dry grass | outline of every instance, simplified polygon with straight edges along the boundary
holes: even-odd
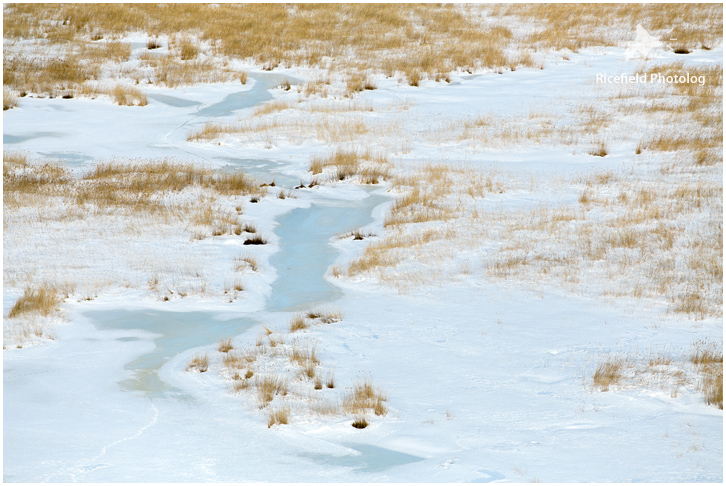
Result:
[[[660,389],[672,398],[677,398],[680,389],[691,389],[700,391],[703,395],[705,403],[723,409],[723,363],[722,346],[718,343],[707,341],[700,341],[693,344],[690,354],[679,352],[675,354],[671,352],[651,352],[646,356],[640,353],[630,353],[619,355],[606,354],[600,358],[592,378],[592,389],[598,391],[630,390],[637,389]]]
[[[608,153],[606,145],[604,141],[599,141],[596,145],[589,153],[591,155],[601,157],[605,157]]]
[[[273,400],[275,395],[285,396],[288,392],[288,382],[283,376],[266,376],[262,377],[258,376],[255,379],[255,387],[257,391],[260,408],[264,408]]]
[[[722,345],[714,342],[704,341],[700,341],[693,344],[693,349],[688,360],[696,366],[700,377],[700,381],[698,387],[704,395],[706,403],[717,407],[723,410],[723,356]]]
[[[428,164],[409,176],[395,178],[392,182],[392,189],[400,194],[391,206],[383,222],[388,232],[379,239],[375,239],[365,247],[361,255],[349,263],[345,273],[349,277],[375,273],[381,280],[396,279],[395,274],[401,275],[397,266],[402,263],[426,261],[427,266],[439,261],[444,252],[433,255],[430,250],[440,244],[449,244],[457,241],[457,233],[451,225],[457,221],[463,222],[471,215],[472,205],[467,199],[480,198],[492,193],[503,193],[508,185],[495,171],[481,171],[471,167]],[[468,238],[461,238],[458,242],[463,243]],[[464,231],[470,232],[471,228],[467,227]]]
[[[290,332],[294,332],[305,329],[309,327],[305,320],[305,317],[301,314],[297,314],[292,317],[290,324]]]
[[[227,381],[231,393],[238,394],[245,398],[251,406],[266,410],[268,425],[284,424],[297,417],[317,417],[346,415],[365,416],[382,416],[388,413],[385,394],[368,379],[345,391],[337,391],[334,371],[323,364],[317,350],[317,342],[311,333],[292,335],[294,330],[283,334],[263,325],[255,346],[230,348],[231,340],[221,340],[215,360],[221,363],[220,373]],[[303,321],[307,319],[316,322],[332,322],[342,317],[340,311],[315,309],[295,316]]]
[[[294,344],[291,350],[290,361],[299,365],[303,376],[308,379],[313,379],[316,375],[316,367],[321,363],[316,354],[315,347],[305,348],[299,345]]]
[[[343,317],[342,312],[336,309],[325,309],[320,308],[316,309],[313,309],[307,312],[306,312],[305,316],[307,319],[316,320],[324,324],[328,324],[341,321]]]
[[[221,339],[218,345],[218,351],[223,353],[227,353],[233,349],[234,349],[233,341],[232,338],[228,338],[224,339]]]
[[[232,233],[238,221],[232,214],[215,211],[211,204],[199,204],[205,200],[211,203],[216,196],[258,194],[260,189],[255,182],[242,172],[213,171],[190,164],[174,162],[166,159],[137,162],[113,161],[100,163],[89,173],[77,178],[69,170],[51,164],[39,165],[26,165],[4,158],[4,202],[6,207],[27,204],[39,204],[38,197],[63,197],[79,207],[99,211],[105,210],[156,213],[174,211],[181,218],[187,219],[193,224],[214,227],[225,226],[224,233]],[[212,198],[199,198],[199,202],[194,204],[185,203],[170,207],[169,202],[164,200],[169,193],[179,192],[205,190],[212,194]]]
[[[315,156],[311,158],[309,171],[314,175],[327,173],[329,180],[340,181],[357,176],[357,180],[365,184],[376,184],[388,178],[392,168],[391,164],[385,156],[367,151],[361,153],[343,149],[338,150],[325,156]]]
[[[355,419],[352,423],[353,428],[361,429],[365,428],[369,425],[365,417],[364,416],[360,416]]]
[[[288,407],[284,407],[267,411],[268,429],[274,425],[278,425],[289,424],[289,419],[290,411]]]
[[[212,140],[232,136],[235,141],[243,143],[256,144],[263,144],[267,147],[272,147],[276,143],[286,140],[298,145],[315,140],[322,142],[328,145],[337,143],[356,142],[371,131],[364,117],[357,115],[351,116],[345,113],[340,115],[326,113],[322,111],[305,112],[296,110],[296,116],[278,113],[276,108],[281,106],[272,104],[269,108],[260,108],[260,116],[249,120],[229,123],[220,123],[210,122],[187,134],[187,141],[199,141]]]
[[[200,354],[195,354],[186,366],[186,371],[196,370],[201,373],[208,371],[209,367],[209,358],[207,353]]]
[[[170,54],[141,56],[142,65],[130,73],[140,82],[177,86],[185,83],[242,80],[244,76],[228,68],[230,59],[248,60],[270,71],[277,67],[308,66],[330,71],[346,72],[348,95],[376,87],[367,78],[370,72],[403,77],[413,87],[425,79],[442,80],[454,71],[472,72],[484,69],[499,71],[542,64],[535,59],[536,53],[562,49],[577,50],[592,45],[622,45],[631,40],[638,21],[653,35],[678,39],[677,52],[713,46],[722,38],[722,10],[716,5],[666,5],[661,8],[654,5],[525,5],[353,4],[344,6],[320,4],[275,5],[135,4],[68,4],[60,7],[40,4],[15,4],[4,9],[4,36],[12,46],[17,39],[41,39],[62,54],[51,62],[15,54],[15,49],[4,55],[4,84],[20,91],[49,94],[60,89],[76,89],[96,78],[112,64],[129,57],[114,40],[127,32],[154,32],[147,45],[150,49],[163,45],[158,38],[169,38]],[[515,33],[503,24],[519,24],[525,18],[529,28]],[[325,83],[306,86],[306,92],[322,93]]]
[[[8,87],[3,87],[3,111],[13,108],[17,107],[19,103],[17,95]]]
[[[40,163],[19,152],[7,151],[3,158],[3,200],[6,249],[4,259],[5,285],[10,288],[29,290],[13,312],[13,317],[45,302],[61,299],[67,294],[78,300],[91,299],[107,288],[129,288],[148,289],[151,296],[164,301],[195,295],[222,294],[221,282],[230,281],[235,288],[242,288],[242,280],[236,275],[210,283],[200,267],[225,256],[197,247],[196,241],[219,231],[229,235],[240,222],[235,207],[242,207],[244,194],[259,193],[259,185],[243,174],[215,171],[192,165],[165,160],[99,162],[94,168],[84,172],[71,170],[51,163]],[[58,319],[36,319],[46,327]],[[258,268],[255,260],[249,257],[244,266]],[[46,288],[38,290],[38,280],[47,282]],[[160,238],[166,243],[161,247],[157,244]],[[83,252],[76,251],[78,247],[88,248]]]
[[[370,380],[366,379],[354,386],[344,397],[342,407],[349,413],[357,415],[365,415],[366,412],[374,411],[375,415],[386,415],[387,409],[385,406],[386,396],[380,389],[374,386]]]
[[[640,23],[652,35],[663,39],[677,38],[678,42],[675,48],[684,48],[697,49],[703,46],[712,47],[722,38],[722,10],[713,5],[693,5],[693,9],[680,5],[673,4],[663,8],[652,4],[558,4],[549,5],[541,4],[499,5],[493,7],[493,15],[511,15],[530,22],[534,20],[535,30],[523,42],[535,49],[568,49],[575,52],[589,46],[623,46],[632,39],[636,24]]]
[[[257,272],[259,269],[259,265],[256,258],[249,255],[242,255],[235,258],[235,271],[243,271],[248,268],[254,272]]]
[[[28,314],[38,314],[43,316],[47,316],[57,311],[59,306],[66,298],[59,290],[49,284],[44,284],[36,288],[27,287],[21,297],[20,296],[9,312],[7,318],[13,318]]]
[[[598,364],[597,368],[593,376],[593,386],[600,391],[607,391],[612,387],[617,386],[621,381],[623,377],[623,369],[625,366],[625,360],[621,358],[610,358],[605,361]]]
[[[146,95],[136,88],[118,85],[108,92],[113,98],[116,103],[121,106],[146,106],[148,103]]]

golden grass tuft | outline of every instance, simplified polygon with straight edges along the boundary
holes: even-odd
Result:
[[[305,316],[307,319],[316,320],[324,324],[328,324],[341,321],[343,317],[342,312],[336,309],[326,309],[318,308],[306,312]]]
[[[295,332],[301,330],[307,329],[309,327],[305,320],[305,317],[301,314],[297,314],[292,317],[290,324],[290,332]]]
[[[386,400],[386,396],[379,388],[375,387],[369,379],[365,379],[353,387],[345,396],[343,400],[342,407],[347,413],[356,414],[364,414],[369,411],[373,410],[378,415],[385,415],[387,410],[384,404]]]
[[[9,312],[8,317],[13,318],[28,314],[38,314],[47,316],[57,311],[59,306],[66,299],[61,294],[59,290],[48,284],[44,284],[36,288],[27,287],[21,297],[20,296]]]
[[[228,338],[224,339],[225,338],[221,339],[218,345],[218,351],[222,353],[227,353],[233,349],[234,349],[233,341],[232,338]]]
[[[317,358],[315,347],[308,348],[304,348],[299,345],[293,345],[290,357],[290,361],[295,363],[300,366],[302,374],[306,379],[313,379],[316,375],[316,367],[320,364],[320,360]]]
[[[235,258],[235,271],[242,271],[248,268],[254,272],[257,272],[259,269],[259,265],[256,258],[249,255],[241,255]]]
[[[118,85],[114,88],[108,91],[116,103],[121,106],[146,106],[148,103],[146,95],[139,90],[135,88]]]
[[[274,425],[281,425],[289,423],[289,419],[290,411],[288,407],[275,408],[277,409],[268,410],[267,414],[267,418],[268,428],[270,428]]]
[[[275,395],[285,396],[288,392],[288,384],[286,379],[281,376],[262,376],[256,375],[254,384],[257,391],[260,408],[264,408],[273,400]]]
[[[385,156],[367,151],[361,153],[344,149],[339,149],[334,152],[325,156],[315,156],[311,158],[309,169],[313,175],[320,174],[329,169],[329,179],[341,181],[358,175],[360,182],[367,184],[376,184],[388,178],[391,170],[391,164]]]
[[[186,371],[196,370],[201,373],[208,371],[209,363],[209,359],[207,353],[200,354],[195,354],[186,366]]]
[[[607,360],[599,364],[593,376],[593,386],[600,391],[607,391],[612,387],[618,386],[623,377],[623,370],[625,366],[625,360],[618,358],[608,358]]]
[[[3,111],[8,110],[17,107],[19,103],[18,100],[18,96],[14,93],[12,89],[4,86],[3,91]]]

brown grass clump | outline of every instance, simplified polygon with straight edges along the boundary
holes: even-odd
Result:
[[[611,358],[599,364],[593,376],[593,386],[602,391],[608,391],[612,386],[617,386],[623,377],[623,369],[625,365],[625,361],[622,359]]]
[[[369,424],[364,416],[359,416],[352,422],[352,426],[355,428],[360,429],[366,428]]]
[[[305,320],[305,317],[301,314],[297,314],[292,317],[290,324],[290,332],[294,332],[305,329],[309,327]]]
[[[258,264],[257,259],[249,255],[240,256],[235,259],[235,271],[242,271],[248,268],[252,270],[253,272],[257,272],[259,268]]]
[[[47,316],[57,311],[58,307],[65,299],[57,289],[47,284],[44,284],[37,288],[27,287],[22,295],[15,303],[9,312],[8,318],[12,318],[27,314],[38,314]]]
[[[258,236],[260,235],[248,238],[244,241],[243,245],[263,245],[267,244],[267,240],[261,236]]]
[[[232,338],[229,338],[225,339],[221,339],[218,346],[218,351],[223,353],[227,353],[233,349],[234,349],[233,342]]]
[[[268,429],[275,425],[289,424],[289,408],[285,407],[267,411]]]
[[[338,149],[337,151],[326,156],[315,156],[311,158],[310,165],[310,170],[314,175],[323,173],[327,169],[332,169],[332,173],[328,170],[330,179],[341,181],[358,175],[360,182],[367,184],[376,184],[383,180],[387,179],[391,170],[391,165],[385,156],[373,154],[369,151],[361,153],[342,149]]]
[[[605,157],[608,153],[607,148],[604,141],[600,141],[593,150],[590,151],[589,154],[595,156],[601,157]]]
[[[353,387],[351,391],[347,393],[343,400],[342,407],[347,413],[356,414],[364,414],[368,411],[374,410],[377,415],[385,415],[387,410],[384,404],[386,400],[386,396],[381,390],[374,386],[370,380],[366,379]]]
[[[700,341],[694,344],[692,353],[689,357],[689,361],[695,365],[701,377],[698,387],[703,392],[706,403],[717,407],[723,410],[723,357],[722,346],[714,342]]]
[[[190,361],[186,366],[186,371],[195,370],[201,373],[208,371],[209,362],[209,358],[206,352],[202,354],[195,354]]]
[[[18,98],[16,94],[8,87],[3,87],[3,109],[4,111],[18,106]]]
[[[264,408],[273,400],[275,395],[285,396],[288,392],[288,383],[282,376],[265,376],[263,377],[257,376],[255,380],[255,385],[258,395],[260,406],[260,408]]]
[[[146,48],[150,50],[158,49],[164,46],[161,43],[158,38],[151,38],[147,40],[146,44]]]
[[[148,103],[146,95],[136,88],[127,87],[119,85],[109,91],[109,93],[117,104],[121,106],[146,106]]]
[[[301,367],[301,371],[304,377],[311,379],[315,378],[316,374],[316,367],[321,363],[316,354],[315,347],[309,348],[303,348],[298,345],[293,345],[290,357],[290,361],[296,363]]]
[[[308,319],[315,320],[319,320],[321,323],[328,324],[341,321],[342,319],[342,313],[340,310],[322,309],[315,309],[308,311],[305,315]]]
[[[709,405],[715,406],[723,411],[723,366],[717,366],[708,372],[702,373],[702,380],[700,384],[700,387],[704,394],[705,401]]]

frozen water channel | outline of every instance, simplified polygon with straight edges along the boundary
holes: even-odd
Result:
[[[4,481],[198,481],[293,480],[301,477],[299,471],[313,464],[326,464],[330,471],[381,472],[422,458],[366,444],[329,444],[323,452],[312,452],[305,441],[288,440],[249,424],[261,420],[229,396],[224,403],[210,403],[203,390],[183,389],[172,379],[186,351],[218,342],[220,338],[238,335],[259,324],[260,317],[270,313],[303,309],[335,301],[343,292],[325,280],[324,274],[337,255],[329,241],[337,235],[372,222],[372,210],[387,199],[370,191],[366,197],[352,201],[314,197],[309,208],[296,208],[278,217],[275,232],[279,238],[279,250],[269,261],[278,274],[264,310],[253,314],[220,314],[206,310],[180,312],[134,307],[75,312],[72,325],[59,328],[57,341],[19,353],[4,361]],[[187,151],[180,142],[180,128],[214,117],[227,117],[273,98],[268,91],[289,76],[260,73],[249,76],[256,81],[252,89],[225,94],[221,101],[204,104],[188,97],[152,93],[148,98],[175,110],[188,110],[187,122],[175,127],[165,122],[153,127],[133,147],[155,154],[174,156]],[[67,147],[58,142],[65,134],[38,130],[26,133],[4,133],[4,143],[34,148],[37,153],[52,154],[72,166],[87,164],[100,154],[82,151],[83,144],[69,137]],[[278,186],[289,187],[297,181],[278,172],[284,164],[278,161],[227,158],[221,161],[233,168],[242,167],[262,179],[276,180]],[[290,468],[276,476],[254,474],[254,463],[264,463],[264,448],[261,443],[289,452]],[[63,111],[48,106],[60,103],[56,100],[31,100],[31,108],[53,112]],[[33,144],[44,138],[54,140],[38,148]],[[233,460],[244,449],[246,463]]]

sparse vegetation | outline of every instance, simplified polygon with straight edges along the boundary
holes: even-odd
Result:
[[[234,349],[233,342],[232,338],[228,338],[224,339],[221,339],[218,346],[218,351],[223,353],[227,353],[233,349]]]
[[[289,409],[284,407],[283,408],[279,408],[267,411],[268,423],[268,429],[274,425],[280,425],[289,423]]]
[[[340,310],[330,309],[325,309],[319,308],[308,311],[305,315],[307,319],[316,320],[324,324],[328,324],[341,321],[342,319],[342,313]]]
[[[209,358],[207,353],[200,354],[195,354],[191,359],[187,365],[186,368],[187,371],[195,370],[201,373],[208,371],[209,365]]]
[[[279,395],[283,396],[287,394],[288,390],[288,384],[286,378],[279,376],[267,376],[261,377],[257,376],[255,380],[255,385],[258,395],[260,405],[260,409],[266,407],[273,399],[275,395]]]
[[[123,106],[146,106],[148,103],[146,95],[139,90],[135,88],[118,85],[114,89],[109,92],[112,96],[117,104]]]
[[[304,316],[300,314],[295,314],[290,322],[290,332],[294,332],[305,329],[309,327],[305,320]]]
[[[384,404],[386,400],[386,396],[381,390],[374,386],[370,380],[365,379],[353,387],[346,395],[343,400],[343,407],[348,413],[355,414],[364,414],[369,411],[373,411],[378,415],[384,415],[388,412]]]
[[[601,157],[605,157],[608,153],[607,148],[604,141],[599,141],[594,149],[593,149],[588,153],[591,155]]]
[[[606,354],[599,359],[592,380],[593,391],[610,391],[636,389],[660,389],[673,398],[679,397],[679,389],[687,388],[699,390],[703,394],[705,403],[723,409],[723,358],[721,345],[710,341],[700,341],[693,344],[691,354],[679,353],[680,357],[667,352],[652,352],[647,356],[637,353],[630,353],[618,355]]]
[[[392,166],[385,156],[373,154],[369,151],[361,153],[339,149],[335,152],[327,156],[318,156],[311,158],[310,165],[310,170],[314,175],[323,173],[328,169],[332,169],[332,172],[328,171],[330,179],[340,181],[350,178],[354,176],[359,176],[360,182],[367,184],[376,184],[388,178]]]
[[[14,92],[8,87],[3,87],[3,109],[4,111],[18,106],[18,98]]]

